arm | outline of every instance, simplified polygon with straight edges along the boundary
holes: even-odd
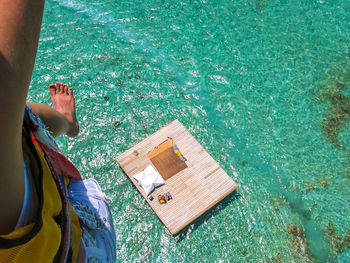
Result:
[[[0,234],[4,234],[13,230],[19,216],[22,206],[24,190],[23,165],[23,158],[21,142],[22,123],[26,98],[36,55],[44,5],[44,0],[0,0],[0,112],[0,212]]]

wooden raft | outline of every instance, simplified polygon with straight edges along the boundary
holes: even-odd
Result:
[[[170,232],[174,235],[228,195],[235,190],[238,186],[177,119],[139,143],[116,158],[120,166]],[[162,176],[165,181],[165,185],[157,188],[149,195],[155,197],[151,202],[143,190],[132,176],[144,170],[151,163]],[[164,204],[158,203],[158,195],[167,193],[169,191],[173,199]],[[172,148],[172,142],[169,138],[170,136],[186,159],[184,163],[179,157],[175,154]]]

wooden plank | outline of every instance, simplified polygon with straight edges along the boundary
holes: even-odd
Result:
[[[160,145],[155,147],[155,149],[147,153],[147,157],[150,159],[154,158],[155,157],[160,154],[166,150],[170,148],[172,148],[172,144],[170,140],[165,140],[167,141],[162,142]]]
[[[172,146],[169,147],[171,148],[164,149],[159,154],[155,155],[151,152],[153,157],[151,158],[150,159],[152,163],[156,168],[163,178],[165,180],[169,179],[170,178],[187,167],[186,163],[179,158],[175,153]]]
[[[125,152],[120,155],[116,158],[120,166],[163,223],[173,235],[177,233],[182,229],[224,198],[238,187],[238,186],[226,173],[220,166],[205,150],[186,129],[178,120],[175,120]],[[182,153],[187,159],[186,164],[187,168],[178,171],[170,177],[166,179],[166,184],[158,188],[151,194],[155,198],[151,202],[136,181],[132,176],[141,171],[150,164],[152,159],[172,149],[169,143],[168,136],[173,139]],[[158,195],[170,192],[173,198],[165,204],[158,203]],[[161,161],[166,162],[167,158]]]

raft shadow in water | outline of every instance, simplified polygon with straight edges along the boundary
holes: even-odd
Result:
[[[241,197],[241,194],[236,190],[230,194],[220,202],[215,205],[210,209],[196,219],[186,227],[180,231],[177,235],[174,236],[176,242],[180,242],[185,238],[186,238],[189,232],[192,233],[198,229],[202,224],[208,221],[213,217],[217,215],[223,211],[230,204],[234,201]]]

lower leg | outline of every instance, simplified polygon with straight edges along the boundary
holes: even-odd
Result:
[[[32,108],[33,113],[38,114],[39,116],[46,128],[54,138],[55,138],[61,135],[67,134],[69,128],[69,124],[68,121],[65,116],[60,113],[53,108],[45,104],[40,103],[28,102],[27,101],[27,105],[31,108]]]
[[[78,122],[76,118],[75,107],[75,100],[73,94],[73,90],[71,89],[68,90],[68,86],[60,83],[50,84],[49,89],[52,101],[54,108],[44,104],[28,102],[27,104],[31,107],[34,113],[38,114],[49,131],[55,138],[61,135],[65,134],[70,137],[74,137],[78,134],[79,130]]]

